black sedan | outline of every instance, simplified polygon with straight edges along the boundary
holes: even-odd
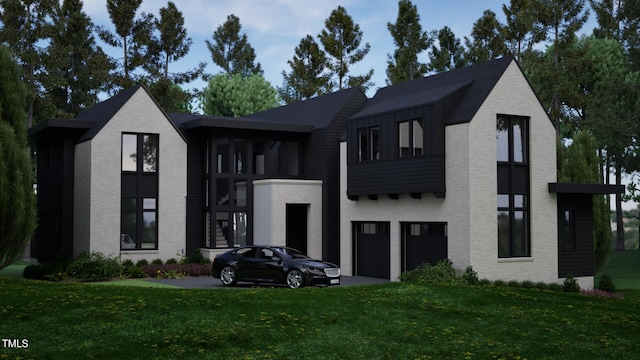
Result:
[[[290,288],[294,289],[310,285],[340,285],[340,268],[332,263],[312,259],[297,250],[288,247],[268,246],[247,246],[228,251],[215,257],[212,268],[212,276],[221,280],[224,285],[232,286],[241,281],[245,282],[285,284]]]

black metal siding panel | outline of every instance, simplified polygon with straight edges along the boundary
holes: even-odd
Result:
[[[569,273],[576,277],[583,276],[594,276],[593,216],[592,195],[588,194],[579,195],[571,194],[558,194],[558,222],[563,214],[565,209],[571,209],[575,210],[575,216],[576,224],[575,228],[576,234],[576,249],[568,251],[564,249],[560,241],[560,234],[558,234],[558,277],[566,277]]]
[[[351,165],[348,170],[347,191],[347,196],[393,194],[408,193],[438,193],[445,192],[445,164],[443,156],[423,156],[385,161],[374,161]]]
[[[204,161],[204,151],[205,137],[195,132],[188,133],[187,158],[187,194],[186,227],[186,249],[187,255],[190,255],[203,246],[204,232],[204,211],[203,207],[204,201],[203,197]]]

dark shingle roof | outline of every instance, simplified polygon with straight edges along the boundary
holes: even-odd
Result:
[[[431,104],[462,90],[464,95],[449,118],[445,120],[447,124],[452,124],[470,121],[514,58],[509,56],[490,61],[403,83],[381,88],[360,113],[356,114],[351,118],[356,118],[400,110],[412,107]]]
[[[298,102],[284,106],[260,112],[247,116],[249,118],[276,122],[284,124],[299,124],[310,125],[316,128],[325,128],[331,123],[354,96],[359,95],[364,96],[362,92],[359,88],[350,88]]]

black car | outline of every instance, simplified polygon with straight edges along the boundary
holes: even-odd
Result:
[[[259,283],[271,283],[284,284],[293,289],[303,287],[307,285],[340,285],[340,268],[332,263],[312,259],[297,250],[288,247],[270,246],[247,246],[231,250],[215,257],[212,268],[212,276],[221,280],[224,285],[233,286],[239,281]]]

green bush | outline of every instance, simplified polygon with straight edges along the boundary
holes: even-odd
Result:
[[[162,259],[157,258],[153,260],[152,260],[151,264],[154,265],[163,265],[164,263]]]
[[[412,270],[401,274],[401,281],[429,284],[465,284],[466,282],[463,278],[461,273],[453,267],[451,260],[445,259],[432,266],[428,263],[424,263]]]
[[[578,280],[574,278],[572,274],[568,274],[565,279],[562,286],[564,292],[573,293],[579,293],[580,291],[580,287],[577,281]]]
[[[98,252],[92,252],[90,253],[83,253],[70,263],[66,272],[68,276],[78,279],[93,280],[103,280],[121,276],[121,267],[117,257],[108,257]]]
[[[469,285],[475,286],[476,285],[480,285],[480,281],[477,274],[478,273],[473,270],[472,266],[468,266],[465,270],[462,275],[464,281]]]
[[[137,261],[135,265],[140,268],[144,268],[145,266],[149,265],[149,262],[145,259],[141,259]]]
[[[178,260],[174,258],[171,258],[167,260],[165,264],[168,265],[173,265],[178,264]]]
[[[185,263],[190,264],[203,264],[205,265],[211,263],[209,259],[204,257],[201,252],[200,249],[196,249],[196,251],[185,259]]]
[[[23,271],[23,276],[25,279],[42,280],[47,280],[51,278],[56,269],[55,264],[51,263],[46,264],[34,264],[26,266]]]
[[[607,274],[603,274],[598,283],[597,289],[608,292],[613,293],[615,293],[616,288],[611,277]]]

